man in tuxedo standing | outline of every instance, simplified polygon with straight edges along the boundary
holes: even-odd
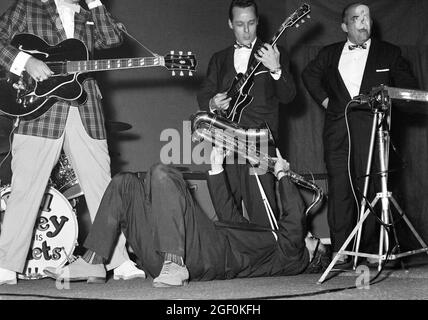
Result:
[[[289,70],[289,59],[284,49],[279,46],[263,43],[257,36],[257,28],[259,20],[257,3],[252,0],[232,0],[229,9],[229,27],[233,31],[236,43],[214,54],[210,60],[206,76],[197,95],[198,104],[201,110],[214,111],[228,109],[232,98],[227,96],[227,92],[237,74],[245,74],[249,66],[254,63],[261,62],[253,78],[254,84],[249,93],[255,99],[245,107],[239,120],[239,125],[249,128],[257,128],[267,123],[273,134],[274,138],[277,138],[278,130],[278,114],[279,102],[285,104],[290,102],[294,99],[296,91],[294,82]],[[233,196],[238,207],[242,212],[241,202],[243,201],[251,222],[270,227],[256,178],[250,172],[251,168],[250,164],[241,163],[236,158],[226,160],[225,171]],[[274,176],[269,172],[258,176],[273,212],[278,218],[279,214],[276,203]],[[269,150],[270,155],[275,156],[275,149],[271,146]]]
[[[373,23],[370,12],[370,8],[365,4],[357,2],[350,4],[343,9],[341,28],[347,35],[347,40],[329,45],[321,49],[316,58],[307,65],[302,74],[303,81],[307,89],[316,102],[325,108],[325,122],[323,134],[324,154],[328,175],[329,200],[328,205],[328,220],[332,243],[333,254],[337,253],[350,234],[356,223],[358,212],[348,175],[348,137],[345,118],[345,107],[352,98],[360,94],[368,93],[373,88],[382,84],[392,86],[411,88],[417,87],[417,82],[408,64],[402,57],[400,48],[392,44],[371,38]],[[367,164],[373,115],[369,107],[360,109],[354,108],[356,104],[351,104],[348,115],[351,138],[351,173],[354,181],[359,190],[363,190],[364,175]],[[377,253],[379,243],[376,234],[376,217],[370,214],[364,224],[362,243],[365,252]],[[338,259],[338,264],[349,262],[349,257],[342,255]],[[375,152],[373,158],[375,168],[377,160]],[[380,170],[372,169],[373,173]],[[371,180],[378,179],[375,175]]]

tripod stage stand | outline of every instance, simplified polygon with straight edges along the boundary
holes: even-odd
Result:
[[[416,231],[388,189],[388,165],[390,138],[389,130],[390,118],[391,97],[399,99],[425,101],[415,95],[413,100],[409,94],[409,90],[403,89],[404,94],[400,94],[401,89],[381,86],[373,89],[370,95],[366,98],[374,114],[366,172],[358,222],[340,249],[318,281],[318,283],[322,283],[328,274],[333,268],[341,254],[354,256],[354,271],[357,265],[358,257],[362,257],[377,258],[379,262],[378,269],[380,272],[383,261],[399,259],[399,258],[428,251],[428,247]],[[363,223],[378,202],[381,201],[381,211],[380,218],[382,222],[380,230],[379,250],[377,254],[361,253],[359,251]],[[422,247],[421,249],[413,250],[401,253],[391,212],[391,203],[395,208],[406,223],[411,231]],[[367,195],[373,155],[376,137],[377,137],[380,169],[381,191],[377,193],[367,210]],[[385,226],[391,225],[399,254],[387,254],[389,250],[389,235]],[[351,241],[356,235],[356,240],[354,248],[355,251],[349,251],[345,250]]]

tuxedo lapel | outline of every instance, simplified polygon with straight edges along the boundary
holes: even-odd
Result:
[[[372,39],[366,64],[360,88],[360,93],[365,93],[369,92],[372,88],[370,87],[372,86],[371,79],[375,79],[376,78],[374,74],[376,67],[376,60],[378,55],[377,53],[378,47],[376,41]]]

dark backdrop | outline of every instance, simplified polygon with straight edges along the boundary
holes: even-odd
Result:
[[[172,50],[192,51],[198,59],[198,72],[192,77],[172,77],[168,71],[161,67],[144,69],[104,72],[98,74],[104,99],[105,112],[109,121],[119,121],[132,125],[131,130],[119,132],[110,129],[109,142],[112,159],[113,173],[123,170],[146,171],[152,163],[160,161],[160,152],[169,141],[161,141],[161,135],[180,134],[180,164],[194,170],[204,170],[208,165],[199,165],[183,154],[183,143],[188,137],[183,130],[183,121],[198,110],[195,95],[205,73],[209,59],[212,53],[232,43],[233,37],[227,23],[228,0],[143,0],[103,0],[114,16],[125,24],[129,33],[151,50],[162,55]],[[283,155],[289,159],[294,170],[303,173],[325,173],[321,136],[323,124],[323,110],[314,103],[303,86],[299,75],[303,68],[322,46],[345,39],[340,27],[340,15],[342,9],[350,0],[308,0],[312,10],[310,20],[296,29],[288,29],[278,42],[290,51],[293,75],[298,87],[298,94],[293,104],[281,106],[280,119],[281,136],[279,143]],[[427,123],[428,105],[417,108],[410,105],[407,110],[393,110],[393,138],[399,157],[392,153],[396,170],[390,177],[395,180],[391,187],[396,197],[424,239],[428,240],[427,159]],[[428,48],[427,21],[428,3],[423,0],[373,0],[365,2],[371,6],[375,24],[375,34],[383,39],[399,45],[419,80],[421,89],[428,90]],[[259,0],[261,17],[260,36],[266,40],[270,39],[283,20],[304,2],[296,0]],[[149,52],[129,37],[121,48],[98,53],[97,58],[149,56]],[[1,0],[0,11],[4,11],[13,1]]]

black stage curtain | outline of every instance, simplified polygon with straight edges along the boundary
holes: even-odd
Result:
[[[312,99],[303,85],[300,74],[309,61],[315,57],[322,46],[345,39],[345,35],[340,28],[342,9],[352,1],[346,0],[325,1],[321,0],[306,1],[311,7],[311,19],[297,30],[288,30],[286,42],[292,61],[292,69],[298,89],[296,98],[291,104],[281,108],[280,122],[281,126],[281,148],[297,171],[322,173],[326,172],[323,158],[322,131],[324,119],[324,111]],[[427,155],[428,140],[428,102],[417,106],[413,103],[407,103],[405,108],[392,108],[392,139],[396,152],[391,147],[390,158],[390,190],[423,239],[428,240],[428,184]],[[402,49],[403,56],[409,61],[419,81],[420,90],[428,90],[428,22],[425,15],[428,11],[428,2],[421,0],[401,0],[397,1],[381,0],[365,1],[371,7],[371,14],[374,20],[374,36],[397,45]],[[417,244],[408,229],[400,226],[405,235],[404,246]],[[286,0],[287,12],[292,12],[303,3],[298,0]]]

